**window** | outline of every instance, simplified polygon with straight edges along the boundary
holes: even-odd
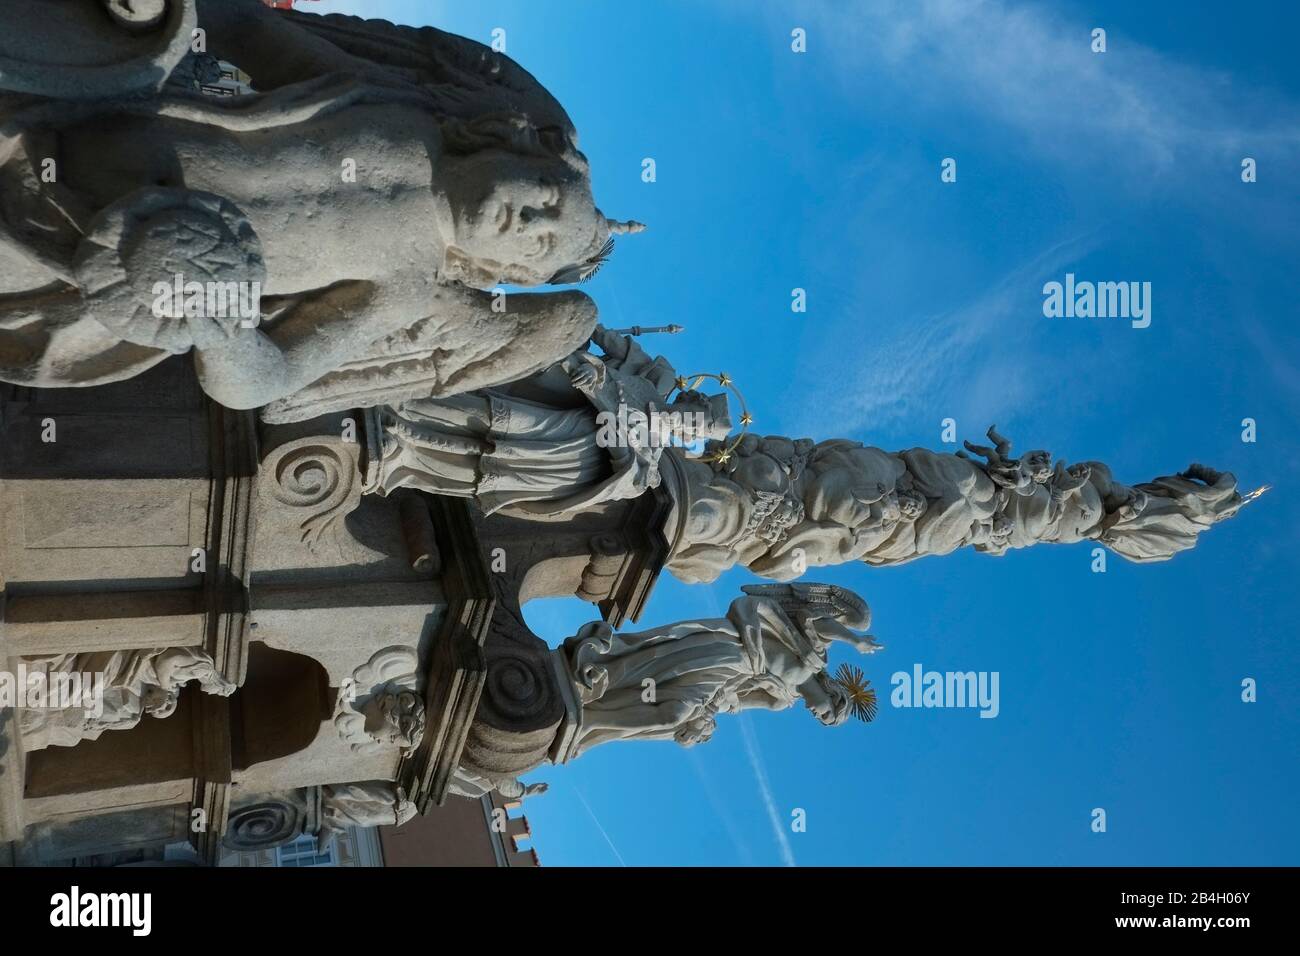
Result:
[[[304,834],[291,843],[277,849],[279,867],[298,867],[331,866],[335,865],[333,840],[331,839],[322,852],[318,852],[316,837]]]

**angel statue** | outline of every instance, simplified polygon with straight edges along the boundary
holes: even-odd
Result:
[[[869,607],[856,593],[834,585],[796,583],[742,586],[747,595],[732,602],[725,618],[689,621],[641,633],[621,634],[602,622],[588,624],[565,642],[562,649],[579,703],[578,725],[563,760],[571,759],[602,742],[631,739],[670,739],[687,746],[711,739],[718,715],[750,709],[784,710],[800,700],[824,725],[841,725],[851,714],[867,721],[875,715],[876,695],[857,668],[843,666],[835,679],[827,675],[829,646],[838,640],[867,655],[882,648],[870,635],[861,634],[872,620]]]

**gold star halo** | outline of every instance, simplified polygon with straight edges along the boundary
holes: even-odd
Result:
[[[681,392],[697,390],[700,384],[707,380],[712,380],[728,390],[736,397],[741,409],[740,423],[741,429],[734,439],[712,455],[702,456],[700,461],[724,464],[732,459],[733,453],[747,432],[748,427],[753,421],[753,416],[748,410],[743,396],[728,373],[722,372],[717,374],[709,373],[701,373],[685,376],[679,376],[675,381],[675,388]]]

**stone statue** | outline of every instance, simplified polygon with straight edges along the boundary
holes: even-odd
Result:
[[[791,581],[807,568],[856,561],[878,566],[900,564],[926,555],[943,555],[965,546],[993,555],[1043,542],[1068,543],[1093,539],[1132,561],[1157,561],[1194,546],[1200,534],[1262,493],[1239,494],[1234,476],[1195,464],[1182,474],[1131,487],[1118,483],[1104,463],[1088,462],[1068,467],[1044,451],[1032,451],[1018,459],[1010,456],[1010,442],[990,428],[992,447],[967,444],[967,452],[941,453],[919,448],[892,453],[844,439],[820,442],[746,435],[730,450],[715,444],[710,461],[670,450],[679,480],[669,484],[677,500],[680,530],[668,568],[688,583],[711,581],[737,563],[764,577]]]
[[[579,702],[578,726],[564,759],[570,759],[603,742],[628,739],[670,739],[687,746],[710,739],[715,729],[717,715],[755,708],[782,710],[800,700],[825,725],[841,725],[868,688],[851,688],[827,675],[827,648],[836,640],[867,654],[881,648],[871,637],[857,634],[870,625],[870,610],[858,595],[837,586],[800,584],[745,586],[746,596],[732,602],[725,618],[685,622],[640,633],[620,634],[603,622],[588,624],[564,643],[563,652]]]
[[[325,837],[352,827],[400,826],[414,818],[418,812],[401,788],[386,780],[355,783],[328,785],[321,788],[321,836]]]
[[[349,701],[341,702],[334,722],[341,738],[349,742],[354,752],[371,752],[387,747],[399,747],[404,753],[417,748],[422,738],[425,724],[424,703],[414,690],[384,690],[374,694],[358,706]]]
[[[660,483],[659,462],[671,442],[724,437],[731,428],[725,395],[705,396],[690,390],[668,399],[679,383],[678,373],[663,357],[651,358],[631,336],[617,335],[597,325],[592,339],[603,355],[580,349],[540,375],[505,387],[444,398],[413,399],[385,411],[382,458],[370,489],[385,495],[406,486],[436,494],[473,497],[488,515],[503,508],[513,513],[551,515],[573,512],[606,501],[634,498]]]
[[[592,200],[589,173],[567,116],[537,82],[508,60],[468,40],[343,18],[283,17],[252,0],[199,4],[197,22],[217,55],[239,56],[258,94],[220,99],[162,79],[182,66],[161,38],[153,57],[130,59],[96,93],[35,62],[15,71],[0,50],[0,380],[37,387],[87,386],[129,378],[173,355],[192,351],[200,382],[209,395],[229,408],[258,408],[337,373],[362,406],[415,395],[448,395],[527,377],[584,344],[595,321],[594,305],[580,292],[511,295],[503,313],[484,289],[582,281],[610,256],[612,236],[641,226],[607,221]],[[166,35],[193,19],[194,0],[165,0],[172,19],[109,0],[62,0],[59,6],[87,19],[101,4],[136,13],[91,35],[111,52],[123,36]],[[40,35],[50,18],[20,9],[14,35]]]
[[[0,90],[72,99],[92,99],[110,95],[155,92],[190,52],[193,32],[198,23],[194,3],[169,0],[60,0],[56,16],[49,4],[31,3],[7,4],[4,13],[5,30],[0,33]]]
[[[467,770],[459,766],[453,775],[449,792],[458,796],[477,799],[490,792],[495,792],[508,799],[520,800],[546,793],[550,787],[546,782],[539,782],[527,784],[514,777],[492,777]]]
[[[422,696],[418,655],[413,647],[391,646],[375,652],[368,661],[342,682],[335,708],[334,723],[341,739],[349,743],[352,752],[373,753],[388,747],[397,747],[406,753],[418,747],[425,729],[426,715]]]
[[[166,718],[176,710],[181,689],[191,681],[197,681],[202,692],[228,697],[238,688],[219,673],[208,653],[188,646],[175,648],[35,656],[22,659],[29,673],[44,672],[46,687],[61,676],[83,675],[82,692],[92,689],[97,699],[90,708],[75,706],[59,708],[25,708],[19,710],[19,729],[24,751],[35,751],[51,746],[74,746],[82,740],[97,740],[106,730],[127,730],[136,726],[143,717]]]

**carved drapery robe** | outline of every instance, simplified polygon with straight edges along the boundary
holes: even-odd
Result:
[[[874,566],[892,566],[926,556],[943,555],[968,546],[993,556],[1036,544],[1097,540],[1128,559],[1141,562],[1163,560],[1194,545],[1199,535],[1255,497],[1239,495],[1233,475],[1194,465],[1187,472],[1130,487],[1115,481],[1104,463],[1087,462],[1068,470],[1063,466],[1012,486],[1000,479],[1016,461],[991,466],[963,456],[917,448],[892,453],[842,439],[822,442],[747,435],[727,463],[691,460],[673,448],[682,480],[672,485],[680,528],[667,568],[685,582],[708,582],[738,563],[769,579],[792,580],[809,568],[860,560]]]
[[[826,723],[841,723],[847,714],[826,678],[826,643],[805,632],[776,600],[764,597],[743,597],[733,602],[725,618],[685,621],[661,629],[627,634],[616,632],[603,622],[587,624],[564,645],[582,704],[580,724],[572,753],[574,757],[603,742],[631,739],[670,739],[687,746],[710,739],[717,715],[752,709],[783,710],[801,699]]]
[[[28,708],[19,710],[19,727],[24,750],[30,752],[50,746],[74,746],[82,740],[96,740],[106,731],[133,729],[144,717],[166,718],[175,711],[182,687],[196,680],[202,692],[228,697],[238,688],[219,673],[207,653],[189,647],[34,656],[23,659],[29,672],[43,671],[47,685],[61,676],[81,675],[81,693],[103,696],[59,708]]]
[[[414,399],[385,411],[382,458],[373,489],[385,494],[407,486],[436,494],[471,497],[489,514],[504,508],[537,515],[560,515],[608,501],[631,499],[660,484],[659,461],[665,450],[661,435],[627,429],[620,434],[614,425],[622,408],[645,414],[682,414],[682,408],[701,412],[704,438],[728,431],[725,397],[717,396],[706,405],[691,401],[668,403],[677,374],[663,357],[652,359],[629,337],[617,336],[598,327],[596,339],[607,351],[602,358],[581,350],[543,373],[517,385],[446,398]]]

